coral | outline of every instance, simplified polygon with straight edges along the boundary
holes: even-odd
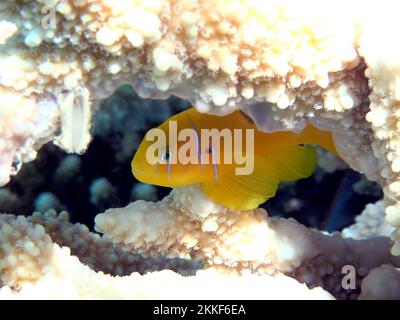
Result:
[[[18,197],[17,207],[9,202],[0,201],[0,212],[5,212],[19,214],[28,214],[39,209],[34,205],[40,194],[50,191],[58,198],[61,204],[57,210],[68,210],[73,220],[92,226],[94,215],[110,207],[126,205],[131,201],[138,200],[137,196],[146,197],[146,193],[153,189],[151,197],[155,200],[162,198],[168,190],[155,190],[149,186],[140,189],[138,194],[136,188],[138,187],[133,179],[129,168],[132,157],[142,137],[148,129],[156,125],[159,121],[163,121],[172,114],[187,106],[188,102],[172,97],[166,100],[146,100],[140,99],[130,86],[123,86],[109,98],[103,101],[96,114],[92,128],[93,132],[93,140],[84,155],[68,154],[50,142],[39,149],[37,159],[22,166],[19,172],[6,187],[11,192]],[[115,188],[116,193],[108,193],[101,196],[103,200],[97,203],[90,202],[90,186],[100,177],[106,178]],[[82,220],[83,215],[88,218]]]
[[[388,265],[381,265],[383,266],[373,269],[363,281],[362,286],[362,293],[359,298],[363,300],[372,299],[383,299],[381,300],[393,299],[400,300],[400,270]]]
[[[284,297],[288,299],[332,299],[331,295],[320,288],[310,289],[291,278],[281,275],[277,277],[248,275],[244,277],[239,277],[232,275],[221,274],[213,270],[198,271],[195,277],[184,277],[167,270],[149,273],[143,276],[137,273],[133,273],[129,276],[115,277],[100,272],[96,272],[79,262],[77,258],[70,255],[69,250],[65,247],[60,248],[57,244],[53,244],[51,255],[52,262],[48,267],[44,276],[34,283],[27,284],[18,292],[12,291],[10,287],[5,286],[0,289],[0,299],[47,299],[51,298],[66,299],[180,299],[217,299],[222,296],[229,299],[252,298],[278,299]],[[264,290],[267,286],[271,290]],[[63,290],[59,290],[62,286]]]
[[[0,191],[0,210],[2,210],[2,212],[9,212],[13,210],[18,208],[20,204],[19,205],[19,200],[17,195],[6,188],[1,188]]]
[[[55,131],[56,127],[55,123],[56,119],[56,106],[48,104],[44,102],[36,104],[31,100],[5,89],[0,84],[0,186],[8,182],[10,174],[16,173],[23,162],[31,161],[35,158],[37,149],[46,142],[50,140],[51,134]],[[7,75],[1,75],[2,62],[0,64],[0,78],[7,77]]]
[[[77,257],[81,260],[79,268],[85,271],[107,273],[109,278],[113,275],[126,275],[135,272],[143,273],[161,269],[170,269],[185,275],[193,274],[193,270],[199,269],[200,264],[195,261],[186,261],[179,259],[167,259],[160,257],[145,258],[141,255],[128,252],[113,246],[111,242],[101,238],[98,234],[90,233],[87,227],[83,225],[69,223],[68,213],[64,212],[57,216],[54,210],[44,214],[36,213],[29,217],[1,214],[0,219],[0,283],[4,291],[8,287],[18,291],[22,287],[27,286],[28,288],[37,281],[47,283],[50,279],[44,280],[46,273],[56,272],[50,276],[62,280],[68,280],[57,274],[58,271],[65,273],[64,277],[76,277],[77,284],[81,275],[76,274],[67,276],[68,266],[61,264],[70,258],[70,262],[73,266]],[[57,297],[62,298],[62,290],[53,296],[54,292],[43,293],[49,297]],[[95,292],[90,293],[93,297]],[[85,293],[81,293],[83,298]],[[72,294],[69,298],[74,298]]]
[[[59,200],[55,195],[50,192],[44,192],[40,194],[39,194],[35,201],[34,206],[35,204],[35,211],[42,212],[46,212],[51,209],[55,209],[56,210],[60,209],[61,206]]]
[[[352,225],[342,230],[342,236],[346,238],[361,239],[366,239],[375,237],[380,236],[390,236],[394,229],[385,219],[385,213],[383,201],[382,200],[372,204],[368,204],[360,215],[356,217],[356,222]]]
[[[318,165],[318,166],[322,168],[325,172],[330,173],[334,172],[334,171],[342,169],[346,169],[347,167],[346,163],[333,153],[329,152],[319,147],[317,149],[318,159],[317,157]]]
[[[32,226],[23,216],[10,220],[8,216],[1,215],[0,218],[0,262],[0,266],[1,274],[0,283],[13,287],[39,279],[43,274],[43,269],[46,265],[51,263],[51,255],[53,247],[51,239],[46,233],[43,227],[39,225]]]
[[[170,257],[195,258],[204,261],[207,265],[241,273],[250,271],[262,274],[286,273],[311,286],[320,286],[339,298],[353,298],[357,296],[357,290],[348,292],[341,287],[342,267],[346,265],[354,265],[357,270],[357,276],[360,281],[371,268],[377,267],[384,263],[391,263],[397,266],[400,262],[400,258],[391,256],[389,252],[391,242],[386,238],[377,238],[361,241],[341,238],[339,234],[331,235],[324,235],[318,231],[309,230],[292,219],[270,219],[264,209],[239,212],[231,211],[208,200],[201,191],[199,186],[192,186],[173,190],[171,194],[158,203],[147,202],[140,200],[122,209],[110,209],[96,217],[96,229],[120,246],[151,255],[160,254]]]
[[[184,275],[192,274],[194,270],[200,268],[201,264],[197,260],[188,261],[181,259],[166,259],[160,256],[147,257],[133,252],[128,252],[119,247],[115,247],[111,242],[90,231],[85,225],[79,224],[71,224],[69,221],[69,215],[65,211],[57,215],[53,209],[44,214],[36,213],[26,219],[31,223],[43,226],[54,242],[61,246],[67,246],[73,255],[79,257],[80,261],[96,271],[101,271],[113,275],[128,275],[133,272],[138,272],[143,273],[157,270],[170,269]],[[8,218],[12,219],[11,214]]]
[[[46,142],[53,141],[68,151],[82,153],[91,139],[92,122],[99,100],[109,95],[122,84],[129,83],[142,97],[165,98],[173,94],[188,100],[201,111],[223,115],[240,108],[254,120],[261,131],[300,130],[307,122],[332,131],[339,154],[348,165],[380,184],[384,193],[381,212],[385,211],[385,221],[396,228],[391,236],[394,241],[393,254],[400,255],[400,156],[398,108],[400,97],[398,85],[400,47],[392,40],[391,31],[399,29],[398,3],[384,0],[378,5],[364,3],[361,11],[358,1],[323,2],[316,0],[197,1],[193,0],[169,1],[92,0],[88,1],[50,0],[20,1],[5,0],[0,5],[0,186],[8,182],[9,176],[16,173],[23,163],[35,158],[37,150]],[[191,192],[175,190],[171,196],[156,204],[139,201],[124,209],[108,211],[97,218],[97,228],[119,243],[129,240],[125,246],[139,250],[188,257],[192,255],[205,260],[208,265],[227,264],[232,268],[241,265],[262,270],[263,259],[271,259],[269,247],[252,256],[246,251],[247,247],[276,235],[274,227],[291,230],[305,241],[303,250],[293,252],[285,247],[274,257],[272,269],[282,272],[317,275],[320,270],[319,264],[337,269],[338,265],[326,262],[330,252],[354,245],[356,251],[344,262],[363,261],[373,256],[364,246],[380,246],[381,250],[374,251],[376,261],[361,270],[362,277],[371,269],[396,259],[388,255],[386,248],[392,243],[385,238],[365,240],[342,240],[338,235],[326,236],[302,227],[290,220],[269,220],[262,209],[240,214],[212,205],[205,198],[191,198]],[[52,255],[59,257],[57,264],[71,259],[67,249],[58,247],[40,227],[31,225],[23,218],[15,218],[2,217],[2,269],[15,270],[11,275],[6,272],[2,280],[7,286],[36,279],[46,271]],[[121,159],[126,158],[138,139],[132,131],[124,140],[124,150],[117,156]],[[309,282],[323,285],[339,297],[346,293],[318,277]],[[141,225],[117,226],[117,222],[125,219],[151,223]],[[374,283],[378,273],[394,274],[383,266],[365,281]],[[364,217],[381,221],[369,207]],[[75,262],[75,270],[94,274],[90,270]],[[161,232],[169,242],[159,242],[156,230]],[[319,249],[310,245],[322,241]],[[20,260],[15,258],[22,245]],[[301,266],[306,260],[305,271],[300,272]],[[246,231],[255,231],[252,239]],[[26,263],[27,269],[20,266],[22,261]],[[210,244],[210,232],[215,242]],[[144,213],[153,210],[148,218]],[[185,196],[194,203],[186,203]],[[169,214],[160,214],[161,208]]]
[[[43,215],[38,213],[28,218],[22,216],[0,215],[0,256],[1,260],[0,299],[20,298],[53,299],[122,298],[126,299],[151,298],[171,299],[194,298],[217,298],[223,296],[230,298],[279,298],[298,299],[306,297],[313,299],[332,299],[331,295],[320,288],[310,289],[289,277],[281,275],[274,277],[266,275],[262,277],[250,274],[239,277],[234,274],[225,274],[213,268],[198,272],[199,263],[177,259],[168,259],[160,257],[145,258],[138,254],[133,254],[112,246],[108,241],[96,234],[90,233],[86,227],[81,225],[71,225],[68,221],[68,214],[64,212],[57,216],[54,211]],[[155,272],[159,268],[164,271]],[[175,270],[176,273],[165,269]],[[210,286],[214,288],[210,293]],[[267,286],[271,290],[264,290]],[[139,274],[148,272],[144,275]]]
[[[361,195],[371,196],[379,198],[382,198],[382,191],[377,183],[371,181],[366,179],[365,180],[365,177],[357,181],[353,186],[353,191]]]
[[[157,190],[155,186],[151,185],[145,184],[138,182],[133,187],[131,191],[130,197],[133,201],[141,199],[143,200],[152,201],[156,201],[157,199]]]
[[[90,202],[96,206],[100,208],[105,207],[109,207],[113,205],[118,205],[117,200],[115,187],[104,177],[101,177],[94,180],[90,186]]]
[[[54,180],[57,184],[61,184],[69,181],[74,179],[79,173],[81,169],[81,164],[82,162],[79,156],[75,155],[67,155],[61,162],[57,168],[54,174]]]
[[[0,8],[1,34],[0,85],[3,108],[18,103],[18,113],[6,112],[7,131],[15,132],[1,143],[1,183],[7,182],[12,162],[29,161],[43,141],[52,139],[58,126],[62,129],[56,141],[68,151],[82,152],[90,140],[90,122],[95,108],[89,102],[109,96],[121,83],[130,83],[142,97],[165,98],[172,94],[185,98],[202,111],[224,114],[240,107],[251,116],[262,130],[300,130],[308,120],[320,127],[333,131],[339,153],[350,166],[366,174],[369,179],[380,182],[385,193],[386,220],[394,226],[399,226],[398,193],[397,125],[396,110],[398,99],[396,86],[398,66],[396,61],[398,46],[380,35],[397,28],[398,20],[390,15],[397,11],[397,3],[385,1],[378,7],[366,3],[360,11],[356,1],[346,1],[344,11],[341,3],[322,4],[317,0],[291,1],[207,1],[119,1],[44,1],[39,0],[31,2],[5,1]],[[399,253],[400,243],[393,248],[393,253]],[[400,233],[396,231],[392,236],[397,240]],[[19,118],[16,126],[13,116]]]
[[[174,290],[176,297],[185,297],[188,288],[198,288],[198,293],[189,296],[205,298],[210,288],[206,290],[203,283],[226,289],[213,291],[214,297],[301,298],[308,297],[313,298],[357,298],[363,280],[370,270],[385,264],[400,267],[400,258],[389,255],[390,241],[386,238],[376,238],[369,240],[344,240],[338,235],[325,235],[317,231],[310,230],[293,220],[268,218],[263,208],[248,212],[232,212],[206,200],[196,186],[174,190],[167,198],[157,204],[142,201],[138,201],[125,208],[110,210],[96,217],[96,228],[105,232],[106,238],[90,232],[86,226],[69,222],[68,214],[64,212],[57,216],[54,210],[44,214],[36,213],[29,217],[0,214],[0,267],[1,281],[0,298],[30,298],[34,296],[44,298],[134,298],[165,297],[171,286],[177,286],[183,290]],[[353,265],[356,269],[357,287],[352,290],[342,289],[342,267],[346,265]]]

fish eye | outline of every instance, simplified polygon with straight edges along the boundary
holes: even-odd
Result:
[[[167,149],[163,151],[161,157],[161,162],[168,162],[172,157],[172,151],[169,149]]]

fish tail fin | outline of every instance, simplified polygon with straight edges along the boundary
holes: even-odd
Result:
[[[292,146],[269,155],[257,156],[254,159],[254,168],[252,173],[248,175],[236,175],[234,169],[227,172],[222,171],[221,176],[217,183],[214,181],[207,181],[202,184],[203,191],[210,199],[231,209],[236,210],[250,210],[255,208],[270,198],[274,196],[281,181],[293,181],[310,176],[316,167],[316,153],[314,148],[305,146]]]
[[[335,146],[335,145],[332,133],[333,132],[321,130],[310,124],[309,123],[301,133],[299,139],[299,143],[304,144],[316,144],[329,151],[337,155],[339,155]]]

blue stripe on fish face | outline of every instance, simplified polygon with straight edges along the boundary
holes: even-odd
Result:
[[[215,181],[216,183],[218,180],[218,165],[216,161],[215,149],[213,143],[211,139],[211,150],[212,162],[214,171],[214,175]]]
[[[168,179],[172,178],[171,177],[171,163],[170,159],[167,160],[168,164],[167,169]]]
[[[203,170],[203,156],[201,152],[200,140],[199,137],[198,132],[193,120],[191,118],[187,113],[186,115],[188,118],[192,128],[195,134],[196,144],[197,150],[197,154],[200,160],[201,167]]]
[[[167,164],[167,171],[168,177],[170,180],[171,176],[171,162],[172,156],[173,158],[172,152],[170,149],[166,149],[162,154],[160,158],[160,161],[163,162],[165,161]],[[155,170],[158,170],[158,164],[160,163],[157,163]]]

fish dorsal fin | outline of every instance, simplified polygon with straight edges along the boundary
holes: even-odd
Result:
[[[270,198],[274,196],[278,187],[280,182],[287,181],[295,181],[299,179],[309,177],[316,167],[316,153],[313,147],[293,146],[271,155],[256,155],[254,161],[254,171],[249,175],[235,175],[235,170],[225,170],[222,166],[218,181],[211,180],[202,183],[202,187],[205,194],[213,201],[234,210],[250,210],[255,208]]]
[[[245,120],[243,121],[246,121],[248,125],[252,127],[256,125],[255,124],[252,118],[249,117],[251,116],[249,116],[244,112],[241,110],[240,109],[240,113],[241,117]]]

